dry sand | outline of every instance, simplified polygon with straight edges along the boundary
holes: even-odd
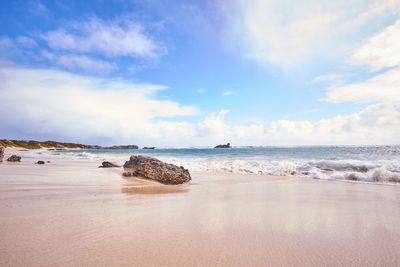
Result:
[[[24,152],[22,163],[0,163],[0,266],[224,266],[400,266],[400,186],[384,185],[258,176],[240,176],[192,173],[193,181],[190,185],[176,186],[163,186],[141,180],[121,178],[119,169],[98,169],[99,162],[65,159],[58,157],[45,158],[30,157],[28,152]],[[41,165],[33,164],[38,159],[51,160],[51,164]]]

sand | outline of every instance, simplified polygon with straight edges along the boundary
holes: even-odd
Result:
[[[121,178],[120,169],[98,169],[99,162],[45,156],[41,158],[26,153],[21,163],[0,162],[0,266],[225,266],[400,266],[400,187],[395,185],[382,185],[347,182],[315,180],[302,178],[193,173],[191,185],[173,186],[163,186],[142,180]],[[38,159],[51,160],[50,164],[42,165],[34,164]]]

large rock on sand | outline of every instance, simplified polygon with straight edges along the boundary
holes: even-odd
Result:
[[[19,162],[21,161],[21,157],[16,155],[14,155],[10,156],[7,160],[9,162]]]
[[[4,157],[4,147],[0,146],[0,162],[2,162]]]
[[[176,165],[165,163],[157,159],[150,157],[138,155],[136,156],[134,155],[124,164],[125,172],[122,174],[127,177],[131,177],[131,176],[144,178],[154,180],[164,184],[180,184],[191,181],[191,177],[189,171],[185,168],[176,166]]]

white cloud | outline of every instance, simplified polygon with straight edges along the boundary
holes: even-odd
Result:
[[[81,22],[68,22],[64,28],[60,28],[56,30],[43,33],[37,33],[31,37],[25,36],[10,37],[8,36],[0,36],[0,57],[14,60],[19,62],[42,63],[46,60],[50,63],[56,63],[52,66],[61,66],[67,69],[82,70],[93,72],[109,72],[116,69],[116,63],[121,61],[123,57],[130,57],[143,60],[143,62],[134,62],[135,65],[126,67],[129,72],[144,69],[147,63],[155,63],[154,59],[166,53],[166,48],[155,41],[141,24],[125,18],[118,18],[112,21],[104,21],[93,16],[91,19]],[[31,4],[39,8],[42,4],[39,2],[31,2]],[[46,42],[48,47],[43,46],[43,40]],[[125,68],[125,63],[120,65]],[[45,49],[43,52],[39,50]],[[147,60],[145,65],[144,60]]]
[[[217,112],[212,113],[207,116],[200,122],[195,125],[196,131],[196,138],[202,141],[201,145],[210,145],[230,142],[235,145],[255,145],[253,144],[261,145],[270,144],[267,133],[268,125],[260,123],[254,124],[230,124],[225,121],[225,117],[229,112],[229,110],[223,109]]]
[[[327,101],[335,103],[342,102],[385,102],[400,103],[400,20],[393,25],[389,26],[368,39],[358,48],[354,52],[351,58],[351,62],[369,66],[374,69],[389,68],[383,72],[375,75],[371,78],[365,81],[335,86],[328,89],[326,99]]]
[[[333,103],[346,102],[400,102],[400,67],[399,67],[375,76],[368,80],[362,82],[337,86],[328,89],[327,93],[326,100]]]
[[[387,104],[374,104],[358,112],[348,115],[340,115],[333,117],[319,120],[314,122],[306,120],[279,120],[268,123],[260,123],[243,125],[227,124],[224,119],[228,112],[227,110],[222,110],[207,117],[197,126],[200,136],[210,144],[225,142],[230,142],[236,145],[316,145],[324,144],[327,145],[357,145],[380,144],[397,144],[400,130],[400,113],[395,105]]]
[[[112,57],[128,56],[132,57],[155,58],[166,52],[165,48],[155,43],[145,31],[140,24],[132,21],[121,21],[115,22],[105,21],[95,18],[86,21],[77,23],[70,23],[68,27],[59,29],[55,31],[50,31],[42,36],[48,43],[49,47],[57,50],[61,50],[75,52],[96,53],[107,56]]]
[[[320,120],[316,122],[304,121],[298,121],[280,120],[273,123],[270,131],[271,139],[280,144],[301,144],[305,143],[312,144],[346,144],[353,145],[376,144],[398,144],[398,139],[397,134],[400,130],[400,114],[395,105],[383,104],[375,104],[367,107],[359,112],[348,115],[340,115],[330,118]]]
[[[24,36],[20,36],[14,39],[6,36],[0,37],[0,56],[16,59],[27,60],[32,60],[36,62],[45,60],[56,65],[61,66],[67,69],[79,70],[83,70],[94,73],[105,72],[109,72],[115,69],[116,65],[112,62],[80,54],[66,53],[56,53],[45,50],[37,53],[30,49],[34,48],[34,49],[38,48],[37,42],[32,38]]]
[[[43,57],[61,66],[65,67],[69,69],[79,69],[88,71],[93,72],[108,72],[116,68],[115,64],[102,60],[90,58],[84,55],[64,54],[60,55],[56,55],[49,52],[45,51],[41,53]]]
[[[163,86],[148,84],[140,84],[117,80],[103,79],[77,75],[59,71],[10,67],[1,67],[0,72],[0,116],[2,120],[0,127],[2,134],[20,134],[27,138],[57,138],[63,140],[74,140],[84,142],[95,142],[95,140],[101,140],[109,142],[138,142],[154,138],[163,141],[171,139],[181,134],[186,124],[177,122],[163,121],[176,116],[190,116],[197,113],[197,108],[190,106],[182,106],[175,102],[164,100],[157,100],[152,96],[160,90],[167,89]]]
[[[225,138],[228,136],[226,136],[229,132],[229,127],[224,121],[226,114],[228,114],[229,110],[227,110],[223,109],[216,113],[212,113],[208,116],[200,123],[198,125],[199,130],[201,135],[206,136],[210,135],[214,135]]]
[[[228,96],[232,96],[236,95],[236,92],[232,91],[224,91],[222,94],[222,96],[227,97]]]
[[[355,50],[351,57],[351,62],[358,64],[368,65],[374,69],[379,69],[385,67],[392,67],[400,65],[400,19],[396,23],[388,27],[379,33],[366,40],[361,47]]]
[[[375,25],[379,25],[392,19],[400,14],[400,0],[339,0],[333,1],[302,0],[293,5],[293,1],[272,0],[237,0],[236,5],[234,19],[228,23],[236,41],[243,44],[247,56],[259,62],[286,67],[314,60],[328,60],[339,61],[344,59],[348,53],[348,49],[369,33],[373,32],[377,27],[371,27],[371,22]]]

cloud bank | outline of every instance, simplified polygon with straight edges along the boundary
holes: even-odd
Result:
[[[98,78],[73,74],[62,71],[24,68],[12,66],[1,66],[0,71],[0,104],[0,115],[3,119],[0,128],[3,135],[29,139],[54,139],[99,144],[109,144],[132,143],[143,145],[150,144],[160,146],[206,146],[229,141],[236,145],[287,145],[322,144],[389,144],[397,142],[400,129],[400,113],[395,104],[383,103],[374,104],[354,114],[337,116],[313,122],[307,121],[280,120],[262,123],[244,124],[234,124],[225,122],[229,111],[225,110],[209,114],[195,122],[189,122],[185,117],[199,117],[199,110],[194,106],[185,106],[172,101],[157,99],[157,91],[168,90],[166,86],[151,84],[134,83],[130,81]]]
[[[173,137],[180,133],[184,124],[164,120],[176,116],[190,116],[197,113],[197,109],[192,106],[182,106],[175,102],[164,100],[157,100],[154,96],[158,91],[168,89],[164,86],[148,84],[133,83],[121,80],[104,79],[78,75],[60,71],[11,67],[1,67],[0,72],[0,100],[1,106],[0,115],[3,119],[0,128],[0,132],[4,134],[20,133],[23,138],[58,138],[62,140],[78,140],[84,142],[111,142],[144,140],[142,138],[161,138],[165,135]]]

